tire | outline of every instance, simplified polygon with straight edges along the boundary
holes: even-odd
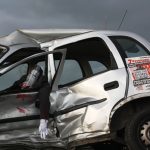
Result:
[[[150,142],[150,108],[148,109],[142,110],[141,112],[137,112],[137,114],[135,114],[133,118],[129,121],[125,130],[125,140],[127,145],[129,149],[130,150],[150,150],[149,148]]]
[[[76,150],[96,150],[91,146],[84,146],[82,147],[77,147]]]

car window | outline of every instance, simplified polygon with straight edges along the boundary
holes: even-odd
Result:
[[[36,64],[39,65],[43,71],[44,76],[45,75],[46,69],[45,71],[46,67],[45,61],[41,61]]]
[[[107,67],[102,63],[98,61],[89,61],[90,66],[92,70],[92,73],[95,74],[106,71],[107,69]]]
[[[82,70],[81,69],[79,63],[75,60],[65,60],[63,71],[59,82],[59,85],[64,85],[68,83],[70,83],[74,81],[76,81],[83,78]]]
[[[149,52],[148,51],[142,44],[131,38],[125,37],[116,37],[112,36],[114,37],[110,37],[111,39],[114,43],[118,49],[120,51],[124,52],[127,58],[134,57],[145,56],[149,55]]]
[[[24,75],[27,74],[28,66],[28,64],[22,64],[18,66],[6,73],[1,76],[0,77],[0,91],[4,90],[11,87],[12,85]]]
[[[62,75],[61,76],[59,84],[63,86],[64,85],[65,87],[67,83],[68,86],[90,77],[93,76],[98,73],[101,73],[108,70],[115,69],[117,68],[117,65],[113,56],[111,52],[104,41],[102,39],[98,38],[90,38],[84,40],[78,41],[58,48],[66,49],[67,50],[66,55],[65,62]],[[55,63],[57,67],[58,64],[59,63]]]
[[[21,83],[23,83],[27,78],[27,74],[28,76],[30,72],[36,65],[40,66],[43,71],[43,76],[44,74],[47,79],[47,68],[46,64],[47,60],[47,55],[43,55],[45,56],[40,56],[33,58],[30,59],[25,62],[24,63],[19,65],[15,67],[9,71],[0,76],[0,91],[1,91],[5,90],[9,92],[12,91],[16,91],[21,90]],[[29,88],[25,89],[28,90],[28,89]],[[32,89],[31,87],[30,89]]]

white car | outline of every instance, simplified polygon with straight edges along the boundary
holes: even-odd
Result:
[[[77,146],[109,140],[113,140],[127,145],[130,150],[146,150],[150,144],[150,55],[150,43],[143,38],[131,32],[115,31],[74,30],[56,29],[47,29],[43,30],[18,30],[7,36],[0,38],[0,106],[0,145],[9,144],[16,144],[25,145],[31,147],[45,147],[50,146],[68,149],[72,149]],[[41,66],[51,85],[50,101],[51,105],[50,113],[49,126],[51,133],[46,140],[41,140],[38,131],[39,119],[39,110],[37,106],[36,96],[38,92],[33,89],[17,90],[10,88],[14,82],[18,80],[23,75],[27,73],[27,71],[33,63],[37,63]]]

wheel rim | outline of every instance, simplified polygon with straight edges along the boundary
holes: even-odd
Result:
[[[140,138],[143,144],[146,146],[150,145],[150,121],[148,121],[144,123],[141,128],[140,133]]]

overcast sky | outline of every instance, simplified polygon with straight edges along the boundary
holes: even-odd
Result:
[[[116,30],[121,22],[126,10],[128,10],[123,23],[120,30],[125,30],[135,32],[145,37],[150,41],[150,0],[0,0],[0,36],[6,35],[12,32],[17,29],[24,28],[24,29],[43,28],[80,28],[97,29],[101,30],[106,29]]]

